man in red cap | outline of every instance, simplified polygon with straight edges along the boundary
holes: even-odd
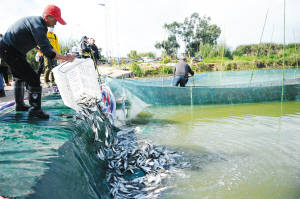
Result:
[[[58,59],[71,62],[76,58],[72,55],[64,56],[55,51],[52,47],[47,37],[47,28],[55,26],[57,21],[64,26],[66,23],[61,17],[61,13],[60,8],[54,5],[49,5],[45,8],[42,16],[34,16],[22,18],[9,27],[2,40],[0,40],[0,56],[10,67],[15,80],[15,93],[16,111],[29,111],[29,117],[36,117],[44,119],[48,119],[49,115],[44,112],[41,108],[41,98],[42,88],[40,84],[40,78],[30,65],[26,60],[26,53],[38,45],[43,54],[50,59]],[[31,107],[28,107],[24,102],[24,88],[25,82],[28,83],[29,97],[29,103]]]

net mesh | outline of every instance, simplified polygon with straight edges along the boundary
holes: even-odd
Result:
[[[253,102],[273,101],[280,100],[282,96],[284,100],[295,100],[299,99],[300,91],[300,69],[287,69],[283,70],[279,69],[265,69],[267,70],[241,71],[225,71],[205,73],[198,74],[190,78],[186,87],[173,87],[172,85],[173,77],[147,79],[133,80],[125,80],[110,78],[106,79],[114,94],[117,98],[126,96],[127,98],[133,95],[148,104],[157,105],[175,105],[208,104],[252,103]]]

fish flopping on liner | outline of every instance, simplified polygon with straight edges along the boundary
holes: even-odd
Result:
[[[189,163],[183,161],[183,157],[176,152],[171,151],[165,148],[165,147],[152,145],[149,141],[142,139],[138,139],[134,129],[125,129],[121,130],[116,128],[111,123],[105,116],[100,105],[100,100],[86,96],[83,96],[79,104],[82,108],[76,116],[76,119],[83,121],[90,127],[95,135],[94,138],[95,142],[100,143],[96,154],[99,159],[107,163],[106,180],[110,187],[110,195],[114,198],[157,198],[161,192],[169,187],[163,184],[163,180],[166,179],[181,169],[184,168],[190,167]],[[113,127],[117,130],[117,132],[113,131]]]

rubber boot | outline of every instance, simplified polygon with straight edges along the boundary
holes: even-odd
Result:
[[[42,87],[30,87],[29,85],[29,102],[31,106],[31,108],[29,110],[29,117],[34,117],[42,119],[49,119],[49,115],[42,110],[41,107],[41,101]]]
[[[5,97],[6,96],[4,88],[3,90],[0,90],[0,97]]]
[[[17,79],[15,80],[14,89],[14,93],[16,105],[15,107],[16,111],[28,111],[28,110],[30,107],[24,103],[24,92],[25,82],[19,79]]]

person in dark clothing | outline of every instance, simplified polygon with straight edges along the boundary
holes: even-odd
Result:
[[[26,53],[38,45],[42,53],[46,56],[52,59],[53,58],[71,62],[74,60],[74,56],[65,56],[61,55],[54,50],[53,49],[47,37],[47,27],[52,27],[56,25],[57,21],[64,26],[66,23],[61,17],[61,9],[54,5],[49,5],[44,9],[43,16],[35,16],[25,17],[19,20],[9,27],[3,38],[0,42],[0,57],[10,66],[12,74],[16,80],[14,89],[15,93],[16,111],[29,111],[29,117],[36,117],[44,119],[48,119],[49,115],[44,112],[41,108],[41,100],[42,88],[40,84],[40,78],[30,65],[26,60]],[[31,107],[28,107],[24,102],[24,89],[25,81],[28,85],[29,95],[29,103]]]
[[[93,56],[95,60],[93,61],[95,61],[97,65],[99,65],[100,59],[98,47],[95,45],[95,39],[91,38],[90,39],[90,47],[92,51]]]
[[[0,74],[3,76],[6,86],[11,86],[11,84],[9,82],[9,73],[10,75],[9,71],[9,67],[8,65],[4,60],[0,59]]]
[[[85,59],[90,57],[89,54],[90,52],[91,54],[91,50],[89,46],[88,38],[87,36],[83,36],[81,40],[80,47],[80,54],[82,58],[86,58]]]
[[[4,79],[6,86],[11,86],[11,84],[9,82],[9,67],[5,61],[0,58],[0,73]],[[4,37],[2,36],[4,35],[0,34],[0,40]]]
[[[180,87],[185,87],[185,86],[188,81],[188,76],[189,72],[193,77],[194,73],[191,68],[186,62],[186,58],[181,58],[179,62],[174,66],[174,73],[173,86],[178,86],[180,83]]]

